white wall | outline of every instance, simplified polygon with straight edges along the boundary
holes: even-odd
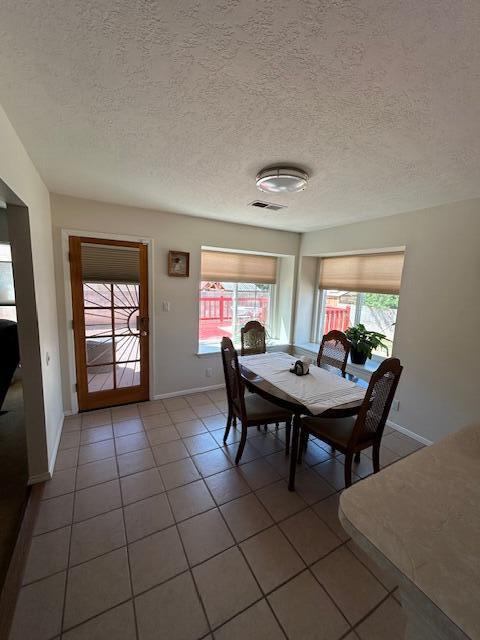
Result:
[[[249,250],[297,256],[300,238],[299,234],[258,228],[192,217],[102,203],[51,194],[57,289],[58,312],[64,386],[64,408],[71,408],[71,389],[68,378],[69,365],[67,359],[67,325],[68,309],[66,304],[65,285],[70,275],[64,269],[62,242],[62,229],[84,232],[134,237],[153,240],[154,265],[153,286],[154,314],[151,323],[155,340],[154,369],[151,373],[153,384],[152,392],[154,396],[223,383],[220,355],[197,356],[198,342],[198,296],[200,277],[200,251],[202,246]],[[185,279],[167,277],[167,255],[169,250],[181,250],[190,252],[190,277]],[[170,302],[171,312],[163,312],[161,304],[165,300]],[[205,377],[206,368],[213,368],[213,377]]]
[[[294,344],[299,345],[310,342],[312,331],[312,321],[314,313],[315,293],[315,285],[317,281],[318,269],[318,257],[300,256],[299,261],[297,283],[296,310],[294,328]]]
[[[11,220],[16,231],[30,228],[31,252],[26,235],[16,240],[11,236],[13,253],[15,243],[20,255],[26,250],[30,261],[28,267],[33,270],[35,292],[28,302],[22,302],[23,293],[17,283],[22,281],[22,273],[15,274],[15,281],[19,319],[24,319],[28,332],[19,327],[25,394],[26,423],[30,478],[35,481],[44,477],[53,462],[63,419],[57,318],[55,294],[49,193],[46,188],[6,115],[0,106],[0,178],[28,209],[28,219],[21,220],[22,215],[27,213],[23,207],[9,209],[9,232]],[[51,360],[47,365],[47,352]],[[25,277],[30,277],[25,268]]]
[[[296,263],[296,254],[295,256],[279,258],[278,265],[277,281],[279,285],[278,289],[277,308],[277,319],[276,333],[275,337],[283,344],[290,345],[292,341],[293,329],[293,316],[292,312],[296,279],[295,275]]]
[[[480,312],[480,199],[417,211],[380,219],[304,234],[301,246],[301,256],[315,256],[338,252],[350,252],[391,247],[407,246],[394,343],[394,354],[401,359],[404,369],[397,396],[400,401],[400,411],[389,416],[394,422],[430,440],[435,441],[452,431],[468,425],[480,423],[478,370],[480,358],[480,342],[478,336]]]

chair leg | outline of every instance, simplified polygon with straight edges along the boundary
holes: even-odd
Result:
[[[303,453],[306,447],[306,441],[308,437],[308,432],[303,431],[303,429],[301,429],[299,438],[299,442],[297,460],[297,464],[301,465],[303,457]]]
[[[266,423],[264,426],[264,431],[267,432],[268,430],[268,426]]]
[[[290,449],[291,429],[291,419],[287,419],[285,423],[286,427],[286,440],[285,453],[288,457]]]
[[[241,437],[240,441],[235,460],[235,464],[238,465],[242,456],[246,441],[247,437],[247,427],[242,424],[242,430]]]
[[[302,446],[305,452],[306,452],[308,444],[309,438],[309,434],[310,433],[306,432],[304,438]]]
[[[356,463],[360,463],[360,458],[361,460],[360,453],[361,452],[356,452],[354,458],[354,462]]]
[[[348,453],[345,457],[344,469],[345,479],[345,486],[346,488],[351,486],[352,482],[352,467],[353,455],[352,453]]]
[[[223,442],[226,443],[229,433],[232,422],[232,415],[229,411],[227,418],[227,422],[225,431],[223,439]]]
[[[373,445],[372,450],[372,458],[374,473],[376,473],[380,471],[380,456],[379,458],[380,450],[380,443]]]

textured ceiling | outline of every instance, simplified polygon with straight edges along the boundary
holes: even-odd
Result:
[[[102,200],[297,231],[325,227],[480,196],[480,0],[168,0],[156,1],[112,0],[2,0],[0,11],[0,100],[51,191]],[[295,163],[311,172],[311,183],[303,193],[267,198],[255,189],[254,176],[261,167],[278,162]],[[279,202],[289,207],[277,213],[247,208],[255,198]]]

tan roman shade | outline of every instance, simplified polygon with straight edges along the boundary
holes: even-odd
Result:
[[[321,289],[331,289],[348,291],[399,294],[404,260],[404,252],[397,252],[354,255],[323,258],[320,265],[320,280],[319,285]]]
[[[82,243],[81,248],[82,276],[84,281],[93,282],[130,283],[138,283],[140,280],[140,268],[139,249],[134,247],[125,247],[109,245],[104,245],[92,243]]]
[[[248,254],[232,253],[216,251],[202,251],[201,268],[201,281],[236,282],[270,284],[276,284],[277,258],[273,256],[266,256],[254,254]]]

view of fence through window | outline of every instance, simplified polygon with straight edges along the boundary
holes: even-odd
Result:
[[[349,327],[359,323],[364,324],[367,330],[376,331],[386,335],[390,354],[390,348],[393,341],[399,296],[391,294],[365,293],[334,290],[324,290],[321,298],[320,321],[319,333],[320,337],[325,333],[333,329],[344,331]],[[381,350],[375,353],[385,356],[388,354]]]
[[[266,326],[267,336],[272,333],[270,329],[273,313],[272,309],[274,285],[249,283],[207,282],[201,282],[200,297],[199,343],[204,346],[218,347],[223,336],[230,337],[237,345],[240,340],[240,328],[250,320],[257,320]]]

